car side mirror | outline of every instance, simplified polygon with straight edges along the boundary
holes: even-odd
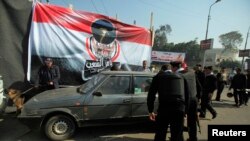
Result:
[[[100,92],[94,92],[93,94],[94,96],[98,96],[98,97],[102,96],[102,93]]]

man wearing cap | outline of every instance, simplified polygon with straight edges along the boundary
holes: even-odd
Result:
[[[41,91],[52,89],[60,88],[59,87],[60,71],[58,66],[54,65],[53,66],[53,62],[52,58],[46,58],[44,61],[44,65],[40,67],[39,71],[38,72],[37,78],[35,82],[35,87],[37,88],[39,87]]]
[[[172,141],[183,141],[183,130],[186,102],[187,97],[188,97],[185,92],[185,86],[184,78],[180,75],[178,73],[174,73],[169,71],[165,72],[163,67],[163,71],[160,71],[153,79],[148,93],[147,102],[150,120],[155,121],[156,123],[156,128],[154,140],[157,141],[162,141],[166,139],[167,130],[170,124],[171,140]],[[154,111],[154,102],[156,98],[156,96],[157,92],[158,94],[159,105],[157,111],[157,117],[156,114],[152,111]],[[176,69],[172,69],[172,71],[174,70],[178,70]],[[178,64],[177,62],[176,65]]]

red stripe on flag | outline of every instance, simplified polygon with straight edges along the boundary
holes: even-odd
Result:
[[[52,24],[73,30],[83,32],[90,34],[92,34],[91,27],[92,23],[97,20],[100,19],[104,19],[111,22],[115,27],[117,32],[117,40],[122,41],[133,42],[146,45],[151,46],[152,42],[150,30],[140,27],[123,23],[113,18],[99,14],[92,13],[83,11],[77,11],[62,7],[49,4],[44,4],[37,2],[35,6],[33,18],[33,22],[41,23],[45,23]]]

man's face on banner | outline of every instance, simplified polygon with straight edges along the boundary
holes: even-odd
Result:
[[[92,45],[92,49],[94,50],[92,50],[98,59],[99,58],[103,58],[101,57],[107,58],[111,58],[115,55],[116,45],[115,43],[107,44],[105,44],[97,42],[93,37],[91,41]]]
[[[95,21],[92,25],[92,30],[93,36],[90,40],[90,47],[92,52],[95,56],[97,59],[104,58],[108,58],[110,59],[115,56],[117,50],[117,46],[116,33],[115,29],[112,24],[112,23],[106,20],[100,20],[102,19]]]

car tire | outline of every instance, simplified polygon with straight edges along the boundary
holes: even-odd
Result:
[[[44,131],[47,137],[51,139],[52,140],[64,140],[69,138],[74,134],[76,127],[75,122],[69,116],[61,115],[56,115],[58,116],[54,116],[50,118],[49,118],[45,124]]]

